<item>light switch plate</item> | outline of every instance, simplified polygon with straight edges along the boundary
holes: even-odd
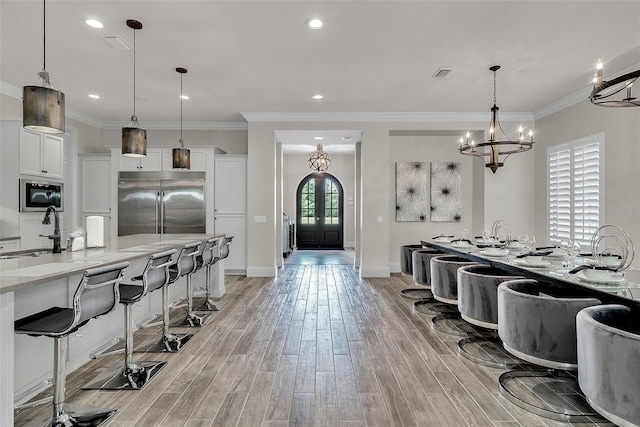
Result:
[[[267,221],[267,220],[266,216],[255,216],[254,218],[254,222],[257,223],[266,223]]]

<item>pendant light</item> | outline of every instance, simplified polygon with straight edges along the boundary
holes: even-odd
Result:
[[[65,129],[65,94],[51,86],[48,73],[46,70],[46,13],[45,0],[43,0],[43,69],[38,74],[42,82],[42,86],[25,86],[23,89],[23,127],[30,130],[47,133],[64,133]]]
[[[137,117],[135,113],[136,91],[136,87],[135,70],[136,72],[135,51],[136,47],[135,40],[136,31],[142,29],[143,25],[139,21],[130,19],[126,21],[127,26],[133,30],[133,89],[133,112],[129,126],[122,128],[122,155],[129,157],[146,157],[147,139],[147,133],[145,129],[139,127]]]
[[[173,169],[190,169],[190,149],[185,148],[183,138],[183,101],[184,97],[183,90],[183,75],[187,73],[187,69],[180,67],[176,68],[176,70],[180,75],[180,140],[179,138],[180,147],[172,149],[173,165]]]
[[[312,153],[308,160],[308,164],[311,169],[317,172],[325,172],[329,167],[331,163],[327,153],[323,151],[323,145],[318,143],[316,151]]]

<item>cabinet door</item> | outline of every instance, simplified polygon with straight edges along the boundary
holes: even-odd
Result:
[[[146,157],[141,158],[137,158],[124,156],[120,155],[120,171],[162,171],[162,150],[149,150],[148,148]]]
[[[63,179],[63,139],[53,135],[43,134],[44,137],[42,141],[42,166],[43,174],[49,177]]]
[[[215,210],[218,215],[233,214],[245,214],[246,184],[246,157],[227,157],[221,156],[215,158],[215,193],[214,197],[215,205]]]
[[[20,240],[16,239],[17,240],[8,240],[0,242],[0,250],[4,251],[17,249],[19,248]]]
[[[41,176],[43,173],[43,168],[41,168],[41,152],[42,134],[26,130],[22,128],[20,130],[20,174],[36,175]]]
[[[235,236],[231,244],[228,258],[225,259],[225,270],[246,270],[246,258],[245,227],[245,216],[215,216],[215,233],[223,233],[229,236]]]
[[[31,249],[53,247],[53,243],[49,239],[38,236],[41,234],[45,234],[45,229],[42,223],[44,212],[40,215],[30,214],[21,214],[20,223],[21,249]],[[46,229],[47,232],[52,230]]]
[[[82,212],[87,213],[108,213],[111,211],[110,198],[110,157],[105,156],[103,157],[88,157],[82,158]]]

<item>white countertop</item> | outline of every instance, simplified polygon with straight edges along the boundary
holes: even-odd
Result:
[[[203,241],[213,237],[224,237],[224,234],[199,234],[180,235],[174,234],[168,235],[140,234],[119,237],[106,243],[106,248],[90,248],[73,252],[64,251],[59,254],[48,253],[37,257],[28,257],[0,260],[0,293],[13,291],[26,287],[36,285],[80,273],[88,268],[146,257],[153,253],[173,248],[178,248],[188,242]]]

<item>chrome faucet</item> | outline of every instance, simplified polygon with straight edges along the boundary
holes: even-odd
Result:
[[[46,237],[53,240],[53,253],[60,253],[62,252],[60,244],[61,238],[60,231],[59,216],[55,206],[52,205],[47,208],[42,224],[50,224],[50,213],[53,212],[55,217],[54,230],[53,234],[49,235],[40,235],[40,237]]]

